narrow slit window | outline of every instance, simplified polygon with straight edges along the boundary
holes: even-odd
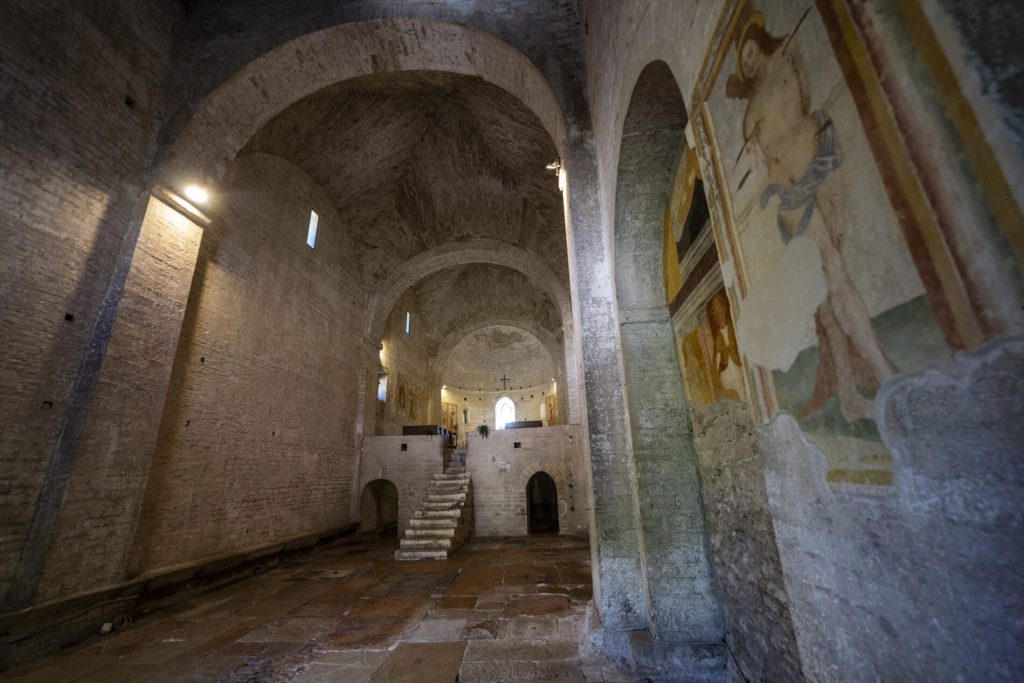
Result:
[[[319,220],[319,216],[315,211],[311,211],[310,216],[306,242],[307,246],[313,249],[317,248],[316,247]]]
[[[411,334],[411,312],[407,312],[405,320],[405,332],[407,335]]]
[[[381,371],[378,375],[377,400],[382,402],[387,400],[387,374]]]

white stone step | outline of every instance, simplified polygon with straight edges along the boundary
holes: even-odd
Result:
[[[470,480],[470,476],[467,474],[457,474],[446,473],[442,474],[433,474],[433,481],[438,482],[457,482],[461,484],[468,484]]]
[[[455,534],[455,525],[450,528],[442,528],[438,527],[432,528],[407,528],[405,534],[406,538],[433,538],[442,539],[453,538]]]
[[[425,518],[414,517],[409,524],[410,528],[432,528],[455,529],[458,523],[458,519],[453,517]]]
[[[447,550],[451,544],[449,538],[440,539],[428,538],[403,538],[400,542],[400,549],[424,549]]]
[[[456,501],[443,501],[437,502],[429,501],[421,504],[421,509],[427,511],[448,511],[453,510],[458,511],[460,507],[459,503]]]
[[[414,511],[414,518],[419,519],[451,519],[458,520],[461,514],[461,508],[452,508],[450,509],[423,509]]]
[[[432,481],[428,486],[429,489],[451,490],[467,490],[469,483],[455,480],[449,481],[439,480],[437,481]]]
[[[467,495],[463,492],[459,493],[428,493],[427,498],[427,502],[431,503],[448,502],[456,503],[465,501]]]

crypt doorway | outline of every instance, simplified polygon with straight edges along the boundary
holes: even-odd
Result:
[[[557,491],[554,480],[546,473],[542,471],[534,474],[527,483],[527,501],[528,533],[557,533],[559,529]]]

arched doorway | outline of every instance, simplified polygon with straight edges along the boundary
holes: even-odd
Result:
[[[360,502],[360,531],[378,538],[397,538],[398,532],[397,528],[399,495],[394,483],[385,479],[378,479],[370,482],[364,486]]]
[[[526,487],[527,503],[528,533],[557,533],[559,530],[557,488],[553,479],[546,473],[542,471],[534,474],[529,480]]]

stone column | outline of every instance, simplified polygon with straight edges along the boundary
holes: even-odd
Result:
[[[648,601],[639,527],[636,480],[630,456],[623,390],[624,381],[620,359],[619,327],[616,320],[616,300],[610,250],[601,220],[596,161],[591,134],[578,132],[567,143],[564,164],[567,173],[565,199],[575,335],[575,345],[582,370],[581,395],[586,405],[581,417],[585,427],[593,503],[590,524],[591,549],[594,579],[594,600],[605,628],[613,630],[639,629],[648,626]]]
[[[674,329],[665,306],[620,311],[621,338],[633,455],[636,471],[651,611],[651,631],[657,639],[678,642],[717,642],[725,636],[718,587],[710,566],[696,455],[675,347]]]

